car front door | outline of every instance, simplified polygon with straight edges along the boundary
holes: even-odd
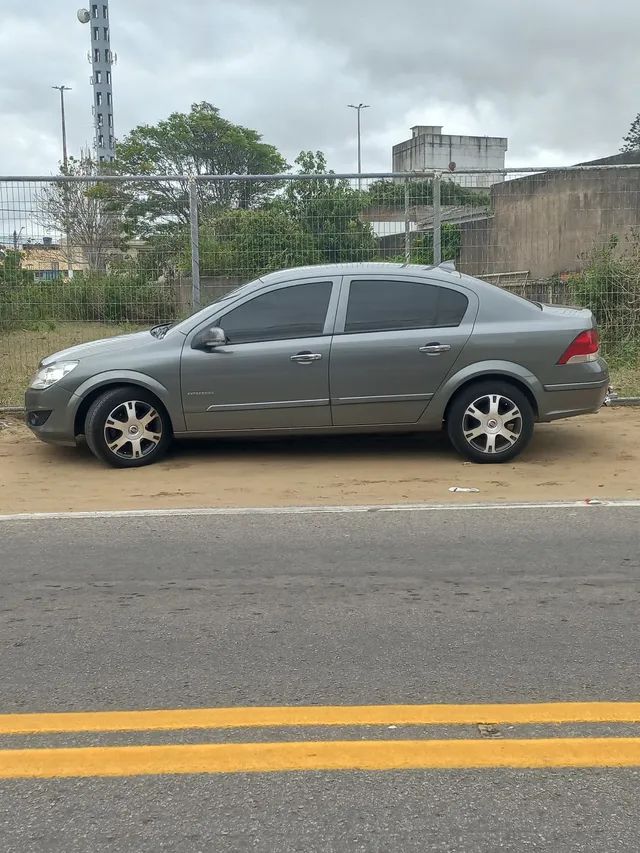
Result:
[[[259,430],[281,430],[330,426],[331,422],[329,399],[329,354],[340,280],[322,279],[274,285],[212,315],[188,335],[182,352],[181,375],[183,406],[187,429],[194,432],[213,432]],[[224,333],[223,345],[208,347],[206,343],[210,327],[220,327]]]
[[[477,296],[465,288],[414,277],[391,279],[380,276],[355,276],[345,280],[339,305],[331,354],[330,378],[332,417],[334,426],[413,424],[419,420],[433,395],[455,363],[471,333],[478,308]]]

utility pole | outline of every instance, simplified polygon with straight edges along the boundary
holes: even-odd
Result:
[[[349,104],[348,107],[357,110],[357,160],[358,182],[358,189],[361,190],[361,175],[362,171],[361,164],[361,111],[371,106],[367,104],[360,103],[358,104]]]
[[[63,157],[63,173],[67,175],[68,169],[68,155],[67,148],[66,125],[65,112],[64,91],[71,91],[70,87],[63,85],[59,86],[52,86],[52,88],[60,92],[61,112],[62,137]]]
[[[72,252],[69,233],[70,229],[69,195],[69,188],[65,185],[62,190],[64,195],[65,215],[66,243],[67,267],[67,274],[69,280],[73,278],[73,271]],[[68,159],[65,110],[64,91],[70,91],[70,87],[62,85],[60,86],[52,86],[52,88],[60,92],[61,112],[62,137],[63,157],[63,174],[68,176]]]

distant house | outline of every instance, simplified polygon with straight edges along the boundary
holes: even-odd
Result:
[[[69,261],[66,248],[53,242],[50,238],[44,238],[43,243],[24,243],[22,247],[22,259],[21,263],[22,269],[33,272],[36,281],[49,281],[69,277],[69,266],[72,273],[87,271],[88,265],[80,249],[71,251],[71,264]]]

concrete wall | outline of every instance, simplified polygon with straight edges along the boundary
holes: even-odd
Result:
[[[636,169],[605,170],[596,172],[568,171],[538,174],[496,185],[491,190],[493,215],[488,219],[461,225],[462,245],[459,266],[462,271],[474,274],[500,273],[527,270],[532,278],[541,279],[565,272],[579,271],[584,265],[586,256],[595,245],[604,243],[612,235],[618,235],[622,240],[640,226],[640,166]]]
[[[457,169],[504,169],[508,140],[505,138],[451,135],[442,135],[437,127],[419,126],[411,129],[414,133],[411,139],[393,146],[393,171],[409,171],[433,168],[448,170],[450,162],[455,162]],[[453,172],[452,179],[464,186],[479,186],[488,187],[497,182],[503,180],[503,176],[497,172],[493,174],[456,176]]]

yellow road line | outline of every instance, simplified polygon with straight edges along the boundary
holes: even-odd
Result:
[[[343,741],[178,745],[0,750],[0,779],[32,778],[137,776],[142,775],[262,772],[364,770],[369,771],[480,768],[640,767],[640,738],[553,739],[492,741],[473,740]]]
[[[248,728],[263,727],[398,725],[472,725],[480,723],[509,724],[586,723],[640,723],[640,702],[585,702],[559,703],[512,704],[333,706],[250,707],[55,713],[0,714],[0,735],[37,733]]]

